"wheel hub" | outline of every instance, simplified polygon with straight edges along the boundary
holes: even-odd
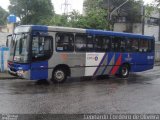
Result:
[[[123,77],[124,75],[125,77],[128,73],[128,72],[127,68],[123,67],[122,70]]]
[[[56,80],[61,81],[64,79],[64,75],[63,71],[57,71],[56,70],[55,75]]]

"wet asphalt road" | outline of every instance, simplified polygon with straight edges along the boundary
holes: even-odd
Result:
[[[70,114],[74,113],[78,114],[83,113],[140,113],[160,113],[160,66],[156,66],[153,70],[140,73],[136,74],[131,74],[128,79],[122,79],[114,77],[105,78],[97,78],[99,79],[91,78],[76,78],[68,79],[66,83],[60,85],[56,85],[51,83],[30,81],[28,80],[23,80],[14,78],[10,79],[0,79],[0,113],[8,114],[43,114],[50,113],[59,114],[65,113]]]

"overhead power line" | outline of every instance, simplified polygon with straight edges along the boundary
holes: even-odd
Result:
[[[62,12],[66,15],[70,14],[69,13],[69,9],[71,8],[71,5],[68,0],[65,0],[61,7],[62,8]]]

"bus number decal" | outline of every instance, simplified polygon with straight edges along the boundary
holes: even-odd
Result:
[[[87,67],[85,69],[85,75],[88,76],[93,75],[97,68],[97,65],[98,67],[103,58],[105,54],[103,53],[87,53],[86,56],[86,65]]]

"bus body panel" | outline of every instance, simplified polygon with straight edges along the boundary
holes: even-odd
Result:
[[[118,70],[120,66],[124,63],[128,63],[131,64],[133,60],[131,55],[127,54],[127,53],[88,53],[81,53],[77,54],[73,53],[67,54],[69,53],[64,53],[58,54],[60,53],[54,53],[51,59],[47,62],[48,61],[38,62],[33,62],[30,66],[29,64],[25,65],[19,64],[14,63],[14,67],[17,71],[22,69],[29,73],[27,73],[27,75],[20,77],[24,77],[27,79],[34,80],[47,79],[51,79],[53,70],[55,67],[61,64],[67,65],[70,67],[71,71],[71,77],[89,76],[106,75],[114,75],[118,73]],[[149,65],[137,65],[133,63],[131,66],[131,71],[134,72],[139,72],[153,68],[153,66]],[[133,58],[135,57],[137,53],[133,54]],[[50,74],[49,72],[50,70]]]
[[[48,79],[48,69],[49,65],[48,67],[48,61],[38,61],[40,62],[35,62],[31,63],[31,72],[30,76],[31,74],[30,79],[33,80],[37,80]]]
[[[35,31],[43,33],[41,34],[45,33],[48,35],[53,37],[53,53],[50,59],[44,61],[40,61],[32,62],[27,64],[15,63],[9,64],[9,68],[12,72],[12,68],[16,72],[23,70],[25,71],[23,78],[34,80],[47,79],[51,79],[53,71],[57,66],[62,65],[67,65],[70,69],[71,73],[71,77],[89,76],[106,75],[114,75],[119,73],[119,69],[122,64],[129,64],[130,66],[130,71],[133,72],[139,72],[147,70],[152,69],[154,65],[154,52],[155,51],[146,53],[132,52],[107,52],[109,51],[103,52],[83,52],[85,53],[77,52],[56,52],[55,45],[56,47],[56,33],[61,32],[67,32],[75,34],[76,33],[84,33],[95,36],[96,35],[103,35],[120,36],[133,37],[138,38],[153,39],[153,37],[147,36],[138,35],[134,35],[126,33],[120,33],[108,31],[96,30],[89,30],[74,28],[58,27],[54,27],[48,26],[50,27],[42,26],[31,26],[31,31],[29,32]]]

